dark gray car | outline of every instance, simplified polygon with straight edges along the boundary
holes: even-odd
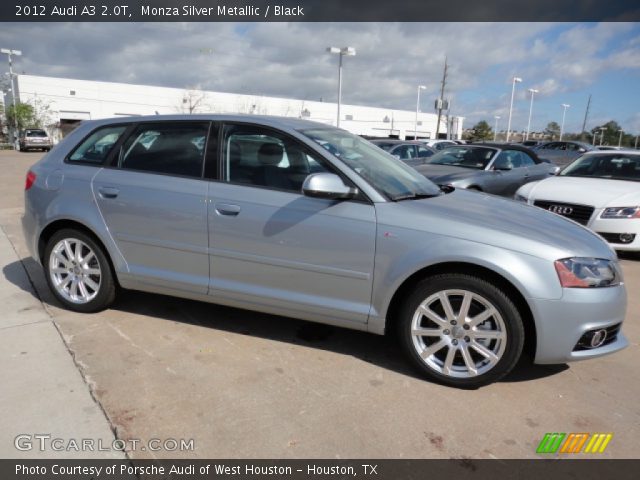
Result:
[[[557,173],[558,169],[556,165],[539,159],[534,152],[521,146],[505,144],[484,144],[449,147],[433,156],[423,165],[413,166],[421,173],[434,182],[441,185],[452,185],[459,188],[465,188],[505,196],[512,196],[519,187],[531,181],[541,180]]]
[[[558,363],[601,356],[623,349],[628,343],[620,329],[626,310],[626,292],[615,253],[601,237],[558,215],[510,200],[438,186],[381,149],[349,132],[304,120],[262,116],[179,115],[107,119],[83,123],[26,173],[25,211],[22,223],[29,252],[43,267],[43,274],[57,300],[72,311],[93,312],[108,307],[123,288],[166,294],[381,334],[394,329],[408,357],[427,377],[459,387],[477,387],[499,379],[513,368],[524,351],[532,353],[536,363]]]
[[[553,162],[561,168],[566,166],[588,151],[594,150],[596,148],[586,143],[575,141],[555,141],[553,142],[547,142],[537,146],[534,149],[539,157]]]
[[[415,141],[408,141],[389,139],[380,139],[378,140],[370,140],[373,144],[379,147],[401,160],[408,165],[415,167],[415,166],[424,164],[424,163],[437,152],[433,148],[426,146],[423,142]]]

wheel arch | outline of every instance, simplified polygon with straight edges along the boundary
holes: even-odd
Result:
[[[438,274],[455,273],[477,276],[490,282],[502,290],[511,298],[522,317],[525,331],[525,338],[524,351],[532,360],[535,356],[537,337],[536,327],[532,311],[525,298],[515,285],[502,275],[486,267],[466,262],[444,262],[427,266],[417,271],[404,280],[393,294],[386,313],[385,332],[391,332],[395,330],[394,325],[397,320],[400,307],[403,299],[407,297],[413,286],[418,282],[424,279]]]

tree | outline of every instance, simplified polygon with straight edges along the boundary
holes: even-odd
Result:
[[[481,140],[489,140],[493,138],[493,133],[492,129],[488,123],[484,120],[477,122],[473,128],[472,126],[471,135],[471,139],[476,141]]]
[[[196,113],[198,109],[203,107],[206,99],[206,95],[203,91],[196,87],[195,88],[189,89],[184,92],[182,99],[182,104],[181,108],[183,112],[191,114]]]
[[[596,127],[592,129],[592,133],[597,136],[596,144],[601,145],[618,145],[619,138],[620,132],[621,127],[616,121],[612,120],[602,125]]]
[[[6,109],[7,122],[9,126],[14,127],[17,125],[18,131],[28,127],[39,126],[35,124],[35,116],[34,107],[27,103],[17,103],[17,104],[8,106]]]
[[[551,121],[553,122],[548,123],[547,127],[546,127],[544,132],[546,136],[547,135],[550,136],[551,140],[555,140],[559,135],[561,130],[560,126],[557,122]]]

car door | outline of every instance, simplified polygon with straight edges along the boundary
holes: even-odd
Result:
[[[325,159],[297,140],[280,131],[256,125],[230,123],[223,126],[218,179],[209,184],[210,294],[221,302],[245,306],[259,305],[261,310],[330,322],[337,319],[360,323],[367,322],[370,307],[374,260],[376,223],[374,206],[364,198],[347,201],[337,201],[303,196],[301,190],[303,181],[312,172],[331,171],[331,167]]]
[[[521,151],[506,149],[500,152],[494,161],[493,170],[497,173],[496,180],[496,192],[490,192],[505,196],[512,196],[520,186],[528,181],[529,172],[526,166],[522,164],[522,160],[520,156]]]
[[[128,265],[128,273],[123,274],[128,282],[202,294],[207,294],[209,279],[207,211],[206,203],[208,184],[202,177],[205,140],[208,134],[209,122],[196,122],[165,121],[137,125],[120,147],[111,167],[100,170],[92,181],[93,193],[108,229]]]

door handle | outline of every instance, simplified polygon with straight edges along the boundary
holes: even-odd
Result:
[[[119,189],[118,189],[114,187],[100,187],[99,186],[98,191],[101,197],[107,199],[115,198],[117,197],[119,193]]]
[[[214,206],[217,213],[221,215],[232,216],[236,216],[241,212],[241,207],[238,205],[222,203],[218,203],[214,205]]]

